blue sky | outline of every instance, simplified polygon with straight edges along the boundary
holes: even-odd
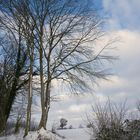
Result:
[[[119,60],[115,61],[111,66],[114,75],[110,77],[110,81],[105,81],[103,80],[99,81],[100,85],[99,87],[95,87],[95,90],[92,95],[80,96],[79,97],[71,96],[66,95],[64,91],[60,88],[54,89],[61,93],[60,97],[61,101],[56,103],[52,103],[52,105],[49,116],[49,123],[56,122],[62,117],[67,118],[70,124],[77,125],[82,122],[84,118],[86,113],[90,110],[91,104],[94,104],[98,99],[103,104],[106,100],[108,96],[114,101],[118,103],[122,102],[127,99],[127,104],[129,109],[132,110],[135,108],[137,102],[140,97],[140,84],[139,86],[140,80],[140,0],[95,0],[96,2],[97,8],[102,10],[102,14],[106,17],[106,24],[105,24],[107,31],[107,35],[105,40],[111,38],[116,37],[120,38],[120,41],[113,44],[118,47],[115,51],[111,52],[114,56],[119,56]],[[56,87],[61,87],[56,82]],[[106,41],[102,40],[102,44]]]
[[[112,24],[108,29],[125,29],[136,30],[140,30],[140,28],[139,23],[140,23],[138,19],[140,19],[140,1],[138,0],[90,0],[100,11],[103,15],[111,20],[113,20],[114,24],[112,22]]]

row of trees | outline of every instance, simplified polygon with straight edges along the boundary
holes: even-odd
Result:
[[[28,84],[28,99],[26,123],[25,137],[30,129],[31,115],[31,110],[33,91],[33,77],[36,72],[40,77],[40,93],[42,114],[38,129],[42,128],[46,129],[46,125],[48,117],[48,113],[50,108],[50,104],[52,85],[53,80],[57,79],[60,83],[62,81],[67,84],[70,89],[75,93],[79,93],[84,90],[85,91],[89,90],[91,83],[95,83],[97,78],[106,78],[106,74],[102,66],[103,66],[104,62],[112,59],[112,57],[103,53],[106,48],[110,47],[110,43],[102,47],[97,48],[96,41],[103,36],[103,32],[101,30],[101,19],[97,16],[97,12],[94,8],[89,6],[91,4],[87,1],[83,2],[79,2],[75,0],[64,0],[62,1],[56,0],[0,0],[0,50],[1,54],[0,57],[1,61],[0,74],[0,123],[0,133],[5,129],[6,123],[9,117],[11,109],[19,90],[26,84]],[[24,79],[20,77],[24,75]]]

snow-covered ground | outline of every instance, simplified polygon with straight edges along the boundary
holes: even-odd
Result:
[[[24,139],[23,139],[23,135],[22,131],[23,132],[22,130],[19,134],[16,135],[13,135],[5,137],[0,137],[0,140],[39,140],[40,139],[36,139],[39,134],[44,135],[42,136],[46,136],[50,138],[54,138],[50,140],[90,140],[90,135],[88,133],[88,129],[86,128],[82,128],[80,129],[69,129],[59,130],[56,132],[60,135],[65,137],[66,138],[61,138],[57,136],[52,134],[53,133],[47,132],[49,131],[42,130],[39,132],[30,132],[28,136]]]
[[[86,128],[83,128],[79,129],[68,129],[60,130],[57,132],[63,136],[65,136],[65,140],[90,140],[90,135],[88,133],[88,129]]]

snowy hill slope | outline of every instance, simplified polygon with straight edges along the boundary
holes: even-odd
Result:
[[[90,135],[88,133],[88,129],[84,128],[81,129],[70,129],[58,130],[57,133],[60,134],[60,135],[65,137],[66,138],[61,138],[56,135],[55,135],[48,131],[42,130],[39,132],[30,132],[28,136],[24,139],[23,138],[23,131],[22,131],[18,134],[17,135],[13,135],[5,137],[0,137],[0,140],[35,140],[39,140],[39,138],[37,139],[37,135],[38,137],[40,133],[43,137],[47,136],[48,138],[48,140],[90,140]]]

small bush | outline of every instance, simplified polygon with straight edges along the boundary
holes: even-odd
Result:
[[[121,106],[111,103],[111,102],[112,101],[108,100],[105,105],[97,104],[94,106],[92,106],[92,113],[93,111],[92,117],[88,117],[88,122],[87,127],[90,128],[90,132],[92,140],[139,140],[140,138],[139,136],[140,132],[140,119],[133,120],[124,119],[126,118],[125,114],[126,115],[125,103]],[[93,117],[94,116],[96,117]]]
[[[66,126],[68,121],[64,118],[61,118],[60,121],[60,128],[62,128],[63,130],[64,126]]]

